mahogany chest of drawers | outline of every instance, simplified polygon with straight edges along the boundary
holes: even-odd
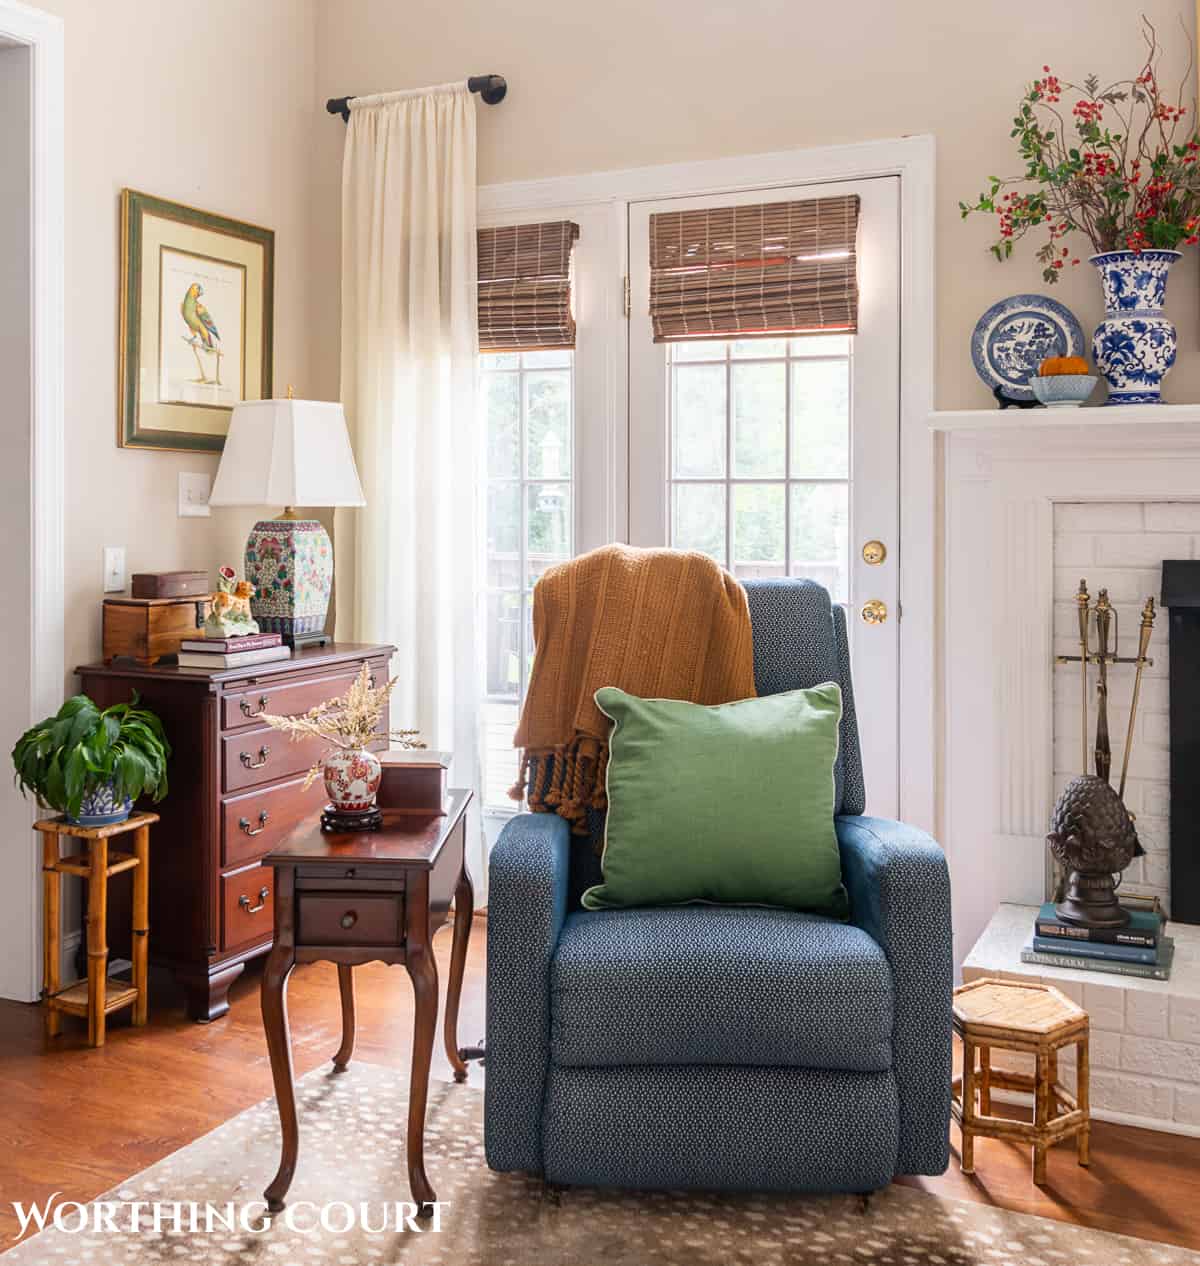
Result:
[[[260,713],[297,714],[345,692],[365,661],[379,681],[386,677],[391,646],[337,643],[298,650],[290,660],[213,673],[170,665],[143,666],[123,661],[79,667],[81,689],[101,707],[129,699],[132,690],[161,718],[174,752],[169,767],[170,793],[154,810],[159,814],[150,887],[150,960],[170,968],[187,993],[189,1016],[202,1022],[214,1019],[228,1011],[227,991],[249,959],[266,953],[272,945],[274,875],[261,859],[298,826],[318,817],[327,797],[319,779],[305,792],[303,775],[323,750],[316,741],[295,742],[259,721]],[[109,928],[128,926],[119,916],[125,887],[115,880],[110,900]],[[112,952],[127,956],[128,948],[114,934]]]

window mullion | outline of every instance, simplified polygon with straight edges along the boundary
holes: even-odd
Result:
[[[518,584],[519,588],[518,618],[519,622],[519,663],[518,667],[519,701],[524,701],[527,682],[527,666],[529,649],[527,645],[527,605],[528,545],[527,413],[526,375],[524,365],[524,355],[520,354],[518,361],[519,410],[518,444],[519,448],[519,475],[520,523]]]
[[[734,569],[733,548],[733,482],[732,387],[731,374],[730,345],[727,341],[725,349],[725,521],[725,565],[732,573]]]
[[[785,350],[784,366],[785,378],[785,410],[784,417],[785,427],[784,526],[785,530],[784,549],[784,577],[791,576],[791,525],[792,429],[791,423],[792,413],[792,376],[791,345],[789,340]]]

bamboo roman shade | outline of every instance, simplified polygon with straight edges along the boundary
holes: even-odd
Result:
[[[854,195],[652,214],[650,221],[650,313],[655,343],[672,342],[698,338],[735,337],[744,338],[854,331],[857,327],[856,240],[859,198]]]
[[[478,319],[480,352],[575,347],[575,323],[571,308],[571,253],[580,229],[571,221],[483,228],[478,231]]]

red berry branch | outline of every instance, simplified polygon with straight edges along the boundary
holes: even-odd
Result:
[[[1184,118],[1195,119],[1195,102],[1184,103],[1184,93],[1191,76],[1191,58],[1174,101],[1163,96],[1158,73],[1162,52],[1153,25],[1142,16],[1146,58],[1138,76],[1102,87],[1095,75],[1088,75],[1081,86],[1058,78],[1046,64],[1021,98],[1011,132],[1026,166],[1022,176],[1005,179],[990,177],[990,189],[971,204],[960,202],[962,216],[982,211],[996,215],[998,237],[990,248],[998,260],[1010,258],[1014,243],[1035,228],[1045,231],[1047,239],[1037,251],[1046,283],[1054,283],[1065,266],[1076,266],[1081,261],[1060,241],[1074,231],[1085,234],[1097,254],[1114,250],[1175,249],[1200,242],[1200,132]],[[1060,104],[1067,95],[1074,97],[1067,122]]]

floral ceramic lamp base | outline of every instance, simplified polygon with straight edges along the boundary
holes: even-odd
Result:
[[[326,640],[324,631],[332,585],[333,569],[332,543],[323,525],[318,520],[282,518],[257,522],[246,542],[245,575],[256,589],[251,604],[252,612],[262,631],[279,633],[287,645],[294,646]]]

